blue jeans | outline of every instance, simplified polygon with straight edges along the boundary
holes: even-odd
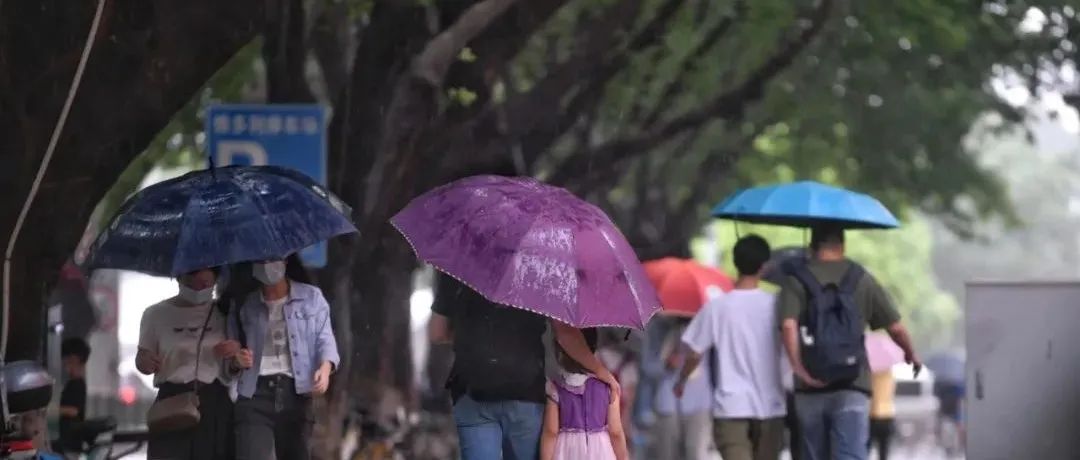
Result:
[[[477,401],[464,394],[454,405],[453,414],[458,431],[462,460],[534,460],[538,459],[540,438],[542,432],[544,405],[539,403],[520,401]]]
[[[824,393],[800,393],[795,396],[796,408],[802,439],[800,449],[802,460],[867,460],[869,455],[867,444],[869,436],[869,420],[870,398],[863,393],[851,389]]]

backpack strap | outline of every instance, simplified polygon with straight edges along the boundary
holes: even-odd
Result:
[[[858,284],[862,279],[866,272],[862,266],[854,262],[851,262],[850,266],[846,272],[838,285],[839,292],[846,294],[854,294],[857,288]]]
[[[796,278],[803,287],[806,292],[807,299],[815,298],[821,295],[823,288],[822,284],[818,281],[816,277],[809,269],[808,264],[803,260],[798,262],[793,262],[786,267],[787,273]]]

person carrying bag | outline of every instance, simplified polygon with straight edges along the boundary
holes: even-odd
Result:
[[[227,386],[223,382],[223,362],[239,351],[239,344],[225,339],[225,318],[213,302],[213,289],[216,282],[216,270],[206,269],[179,276],[180,294],[148,308],[143,314],[136,366],[141,373],[154,376],[154,383],[160,392],[147,414],[147,423],[150,433],[147,458],[153,460],[189,460],[193,459],[222,460],[235,458],[232,433],[233,407]]]

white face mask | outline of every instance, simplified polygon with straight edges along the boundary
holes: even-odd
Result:
[[[200,290],[196,290],[180,283],[179,288],[179,297],[187,302],[196,305],[202,305],[210,302],[213,298],[214,288],[210,287]]]
[[[285,275],[285,263],[282,261],[272,261],[274,262],[259,263],[253,264],[253,277],[265,285],[274,285],[281,281]]]

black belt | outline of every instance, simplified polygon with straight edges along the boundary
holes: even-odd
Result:
[[[277,374],[269,376],[258,376],[258,384],[268,386],[272,388],[286,386],[295,386],[295,382],[294,378],[281,374]]]

